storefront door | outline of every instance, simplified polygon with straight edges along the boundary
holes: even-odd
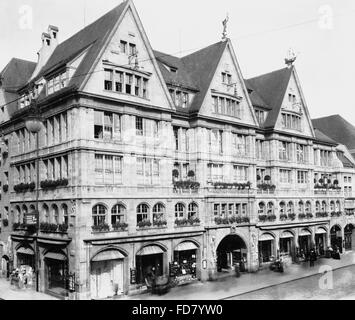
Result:
[[[260,258],[262,259],[262,263],[271,261],[270,260],[270,258],[273,254],[272,253],[272,240],[267,240],[263,241],[259,241],[259,248]]]
[[[33,268],[34,268],[34,255],[19,253],[17,253],[17,267],[20,268],[22,266],[29,266]]]
[[[67,294],[66,276],[67,274],[67,261],[58,260],[47,258],[45,260],[47,272],[47,284],[46,289],[52,292],[53,293],[64,296]]]
[[[163,255],[164,254],[161,253],[157,254],[145,255],[137,256],[136,258],[137,268],[138,272],[137,283],[145,283],[145,279],[149,278],[150,273],[154,271],[155,275],[155,276],[159,276],[163,275]]]
[[[101,299],[114,296],[115,295],[123,293],[123,260],[107,260],[103,261],[91,261],[91,297],[95,299]]]
[[[299,236],[299,247],[305,254],[309,252],[310,248],[310,236]]]
[[[324,255],[326,246],[325,238],[326,234],[315,234],[315,240],[317,253],[320,255]]]

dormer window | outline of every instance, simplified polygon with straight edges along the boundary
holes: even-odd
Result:
[[[292,94],[288,94],[289,102],[296,103],[296,95]]]
[[[57,35],[57,33],[55,32],[53,32],[53,38],[56,39]]]
[[[213,102],[213,109],[214,113],[219,114],[241,118],[241,108],[240,103],[238,100],[231,98],[222,97],[216,96],[212,96]]]
[[[186,92],[179,90],[169,89],[170,94],[172,99],[174,102],[175,106],[183,108],[187,108],[189,105],[189,94]]]
[[[47,38],[46,42],[49,47],[50,45],[50,40],[48,39]]]
[[[177,68],[173,67],[169,67],[170,71],[170,72],[175,73],[177,73]]]
[[[295,114],[283,113],[282,114],[282,124],[283,128],[287,129],[291,129],[301,131],[301,116]]]
[[[67,85],[68,80],[66,71],[65,71],[60,74],[53,77],[47,81],[47,94],[49,95],[62,89],[66,87]]]
[[[255,109],[255,113],[257,120],[260,126],[261,125],[264,123],[265,119],[265,111],[257,109]]]

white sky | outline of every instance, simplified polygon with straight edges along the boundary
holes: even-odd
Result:
[[[297,70],[312,118],[334,114],[339,114],[355,125],[354,99],[352,101],[355,49],[354,33],[355,27],[355,0],[267,0],[220,0],[216,1],[206,0],[135,0],[134,2],[153,48],[168,53],[177,55],[189,53],[220,40],[222,31],[222,21],[229,12],[228,35],[232,40],[244,77],[247,78],[284,67],[284,58],[290,46],[300,53],[296,63]],[[0,70],[14,57],[35,61],[41,44],[41,33],[46,30],[49,24],[58,26],[60,30],[59,38],[61,42],[84,27],[84,20],[89,24],[120,3],[120,0],[0,0]],[[29,23],[26,6],[32,10],[32,25],[25,22]]]

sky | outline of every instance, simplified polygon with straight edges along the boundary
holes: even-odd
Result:
[[[186,55],[221,40],[223,28],[222,21],[229,15],[227,33],[232,42],[244,77],[248,78],[282,68],[288,49],[292,48],[298,55],[295,64],[311,117],[315,118],[335,114],[339,114],[355,126],[355,102],[352,98],[355,69],[354,59],[355,55],[355,0],[267,0],[220,0],[216,1],[206,0],[133,0],[151,44],[154,49],[178,56]],[[8,61],[13,57],[37,61],[37,53],[41,45],[41,34],[46,31],[49,24],[59,27],[59,41],[63,41],[122,2],[117,0],[0,0],[0,71],[4,68]]]

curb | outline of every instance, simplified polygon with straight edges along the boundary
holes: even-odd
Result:
[[[293,279],[278,283],[269,285],[255,289],[247,291],[233,295],[218,299],[216,300],[227,300],[231,298],[247,294],[265,289],[278,286],[279,285],[281,285],[299,280],[304,279],[315,276],[320,274],[322,274],[318,272],[313,274],[312,274]],[[350,267],[351,266],[355,266],[355,263],[351,263],[351,264],[338,267],[334,268],[332,268],[332,271],[338,270],[344,268]]]

